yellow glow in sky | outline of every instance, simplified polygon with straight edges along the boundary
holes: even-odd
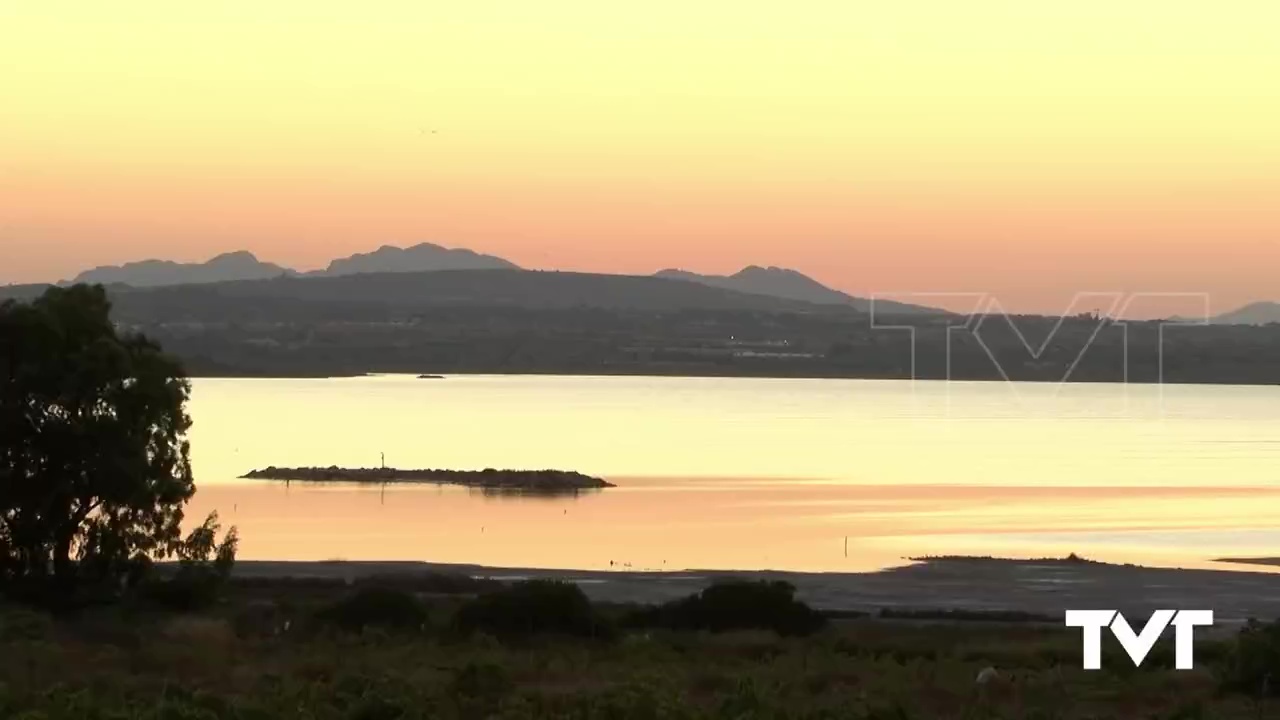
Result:
[[[1062,295],[1085,289],[1210,291],[1217,307],[1272,296],[1280,247],[1280,4],[1270,0],[844,1],[603,3],[584,0],[429,2],[280,0],[203,3],[0,0],[0,282],[58,279],[90,265],[156,256],[193,261],[241,247],[283,264],[312,267],[336,255],[425,240],[498,253],[527,266],[646,273],[667,266],[726,273],[748,263],[790,265],[850,292],[976,290],[997,293],[1024,309],[1053,309]]]

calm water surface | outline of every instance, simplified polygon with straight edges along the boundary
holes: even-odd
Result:
[[[907,556],[948,553],[1038,556],[1078,553],[1105,560],[1206,568],[1214,556],[1280,555],[1280,387],[1056,385],[879,381],[525,376],[454,376],[441,380],[386,376],[348,379],[199,379],[192,382],[193,460],[199,489],[188,516],[196,518],[213,509],[241,529],[244,559],[404,559],[557,568],[862,570],[901,564]],[[250,469],[271,465],[378,466],[382,455],[396,468],[563,468],[605,477],[619,487],[567,499],[495,498],[457,487],[310,486],[235,479]]]

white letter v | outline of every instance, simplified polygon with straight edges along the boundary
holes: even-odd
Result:
[[[1157,610],[1152,615],[1143,629],[1140,635],[1136,635],[1126,619],[1118,612],[1111,625],[1112,632],[1130,657],[1136,667],[1140,665],[1175,615],[1176,610]]]

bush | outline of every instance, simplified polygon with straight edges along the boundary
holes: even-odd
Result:
[[[203,609],[215,603],[226,580],[211,568],[193,566],[181,567],[167,578],[148,578],[138,588],[139,595],[145,600],[168,610],[187,612]]]
[[[143,598],[170,610],[191,611],[205,608],[215,603],[228,583],[235,561],[238,544],[238,533],[234,526],[228,530],[220,544],[216,537],[221,528],[215,511],[177,546],[178,564],[173,573],[162,579],[145,556],[133,559],[127,566],[126,574],[127,582],[137,583],[138,591]]]
[[[579,587],[569,583],[545,580],[533,580],[520,582],[500,590],[479,596],[465,603],[455,616],[455,627],[463,633],[484,632],[499,638],[516,638],[542,634],[557,634],[584,637],[606,637],[612,634],[608,623],[601,618]]]
[[[382,587],[371,587],[358,590],[317,613],[317,620],[323,625],[355,632],[374,627],[398,630],[420,630],[426,625],[428,617],[427,609],[414,595],[400,590]]]
[[[807,635],[822,629],[826,623],[826,618],[794,598],[795,588],[788,583],[777,581],[753,581],[733,580],[716,583],[695,595],[641,611],[631,617],[630,625],[642,627],[657,627],[675,630],[702,630],[714,632],[750,629],[772,630],[781,635]]]
[[[1224,689],[1259,696],[1280,696],[1280,621],[1264,623],[1251,619],[1239,632],[1235,646],[1228,659],[1222,679]]]

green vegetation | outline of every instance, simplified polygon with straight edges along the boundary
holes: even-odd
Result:
[[[456,628],[474,596],[415,591],[408,580],[394,592],[384,584],[311,581],[232,581],[216,604],[195,613],[175,613],[128,601],[55,619],[30,609],[0,606],[0,718],[215,719],[313,718],[317,720],[452,718],[825,718],[933,720],[951,718],[1159,719],[1252,720],[1273,716],[1280,703],[1260,697],[1259,687],[1239,688],[1228,682],[1241,657],[1253,658],[1252,638],[1200,639],[1195,672],[1174,672],[1172,642],[1158,645],[1147,665],[1137,670],[1109,638],[1101,672],[1081,671],[1079,633],[1059,626],[1024,623],[890,621],[877,618],[830,621],[821,631],[799,638],[762,630],[711,632],[641,629],[618,632],[609,639],[564,634],[557,612],[527,614],[551,625],[504,639],[484,631],[460,635]],[[371,612],[403,606],[407,597],[424,613],[399,626],[336,627],[319,621],[341,606]],[[490,597],[570,597],[547,586],[523,585]],[[608,623],[635,615],[635,608],[591,604],[592,615]],[[974,678],[986,667],[995,667],[999,678],[979,687]],[[463,587],[463,580],[422,587]]]
[[[229,579],[234,565],[239,536],[235,528],[229,530],[221,542],[216,541],[220,526],[215,512],[199,527],[193,530],[175,550],[179,560],[170,573],[155,573],[149,558],[144,558],[132,568],[132,583],[142,597],[171,610],[195,610],[212,605]]]
[[[731,580],[716,583],[695,595],[638,612],[631,620],[632,625],[638,627],[656,627],[674,630],[724,632],[736,630],[770,630],[782,635],[809,635],[823,628],[826,622],[825,618],[794,598],[795,588],[786,582]]]
[[[537,635],[553,634],[589,638],[606,638],[612,636],[613,630],[608,621],[598,614],[580,588],[572,584],[546,580],[529,580],[479,596],[461,607],[454,620],[454,627],[465,634],[484,633],[503,639],[528,638]]]
[[[362,589],[337,601],[316,614],[320,624],[348,631],[362,631],[368,628],[381,628],[404,631],[422,630],[427,621],[427,610],[414,594],[398,589],[374,586]]]
[[[1223,681],[1225,689],[1269,697],[1280,696],[1280,620],[1265,624],[1251,619],[1240,633],[1236,647],[1223,671]]]

